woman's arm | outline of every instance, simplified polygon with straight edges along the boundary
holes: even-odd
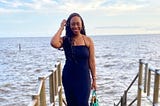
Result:
[[[96,66],[95,61],[95,57],[94,44],[91,38],[89,38],[89,54],[90,52],[89,59],[89,63],[92,77],[92,89],[95,89],[95,91],[97,87],[96,84],[96,68],[95,64]]]
[[[58,30],[52,38],[50,44],[51,42],[51,46],[55,48],[59,48],[62,47],[63,40],[61,36],[62,33],[66,24],[66,20],[64,20],[66,19],[62,20],[60,28]]]

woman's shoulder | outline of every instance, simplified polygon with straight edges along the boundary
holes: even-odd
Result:
[[[93,44],[92,38],[91,40],[91,37],[83,35],[88,46],[89,46]]]
[[[86,35],[81,35],[87,40],[91,40],[91,38],[90,37]]]

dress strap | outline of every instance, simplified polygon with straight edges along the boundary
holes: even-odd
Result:
[[[82,37],[84,41],[86,47],[86,42],[84,36],[82,36]]]

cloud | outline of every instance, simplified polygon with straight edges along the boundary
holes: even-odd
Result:
[[[80,11],[84,11],[95,10],[101,8],[101,6],[104,2],[105,3],[106,0],[92,0],[88,1],[90,0],[86,1],[88,0],[84,1],[80,0],[81,1],[73,1],[65,2],[63,6],[62,7],[61,5],[62,9],[67,10],[75,10],[75,9]]]
[[[128,12],[132,11],[136,11],[140,9],[145,8],[154,4],[148,0],[136,0],[132,1],[124,0],[119,1],[115,0],[31,0],[27,1],[15,0],[9,1],[11,0],[0,0],[0,13],[4,13],[27,12],[53,12],[53,13],[58,11],[62,12],[66,12],[74,11],[74,10],[83,12],[88,11],[102,11],[106,12],[111,15],[114,15]],[[156,1],[158,0],[154,0]]]
[[[151,32],[155,31],[159,32],[160,30],[160,26],[132,26],[122,25],[120,26],[105,26],[99,27],[95,27],[96,30],[114,30],[112,29],[117,30],[124,30],[122,29],[127,30],[142,30],[148,32],[149,31],[153,31]]]
[[[104,26],[100,27],[96,27],[96,29],[131,29],[142,28],[142,26]]]
[[[60,6],[59,6],[61,10],[69,11],[76,10],[83,12],[89,11],[94,12],[104,12],[108,14],[106,15],[117,15],[128,12],[134,11],[138,11],[139,9],[146,8],[144,7],[148,5],[147,4],[143,2],[139,3],[135,2],[127,2],[124,0],[124,2],[120,2],[115,0],[93,0],[87,1],[87,0],[83,2],[75,1],[64,2],[64,4]]]
[[[40,11],[45,12],[42,10],[50,10],[52,8],[56,7],[58,5],[56,1],[50,0],[37,0],[25,1],[15,0],[11,1],[7,0],[9,1],[5,0],[0,0],[0,13],[9,13],[24,12],[29,12],[36,11]]]
[[[154,26],[145,28],[146,31],[149,31],[147,30],[152,31],[160,31],[160,26],[155,26],[153,27]]]

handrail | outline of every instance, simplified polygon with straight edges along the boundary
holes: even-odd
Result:
[[[150,102],[151,102],[153,106],[158,106],[159,94],[159,88],[160,84],[159,86],[160,74],[160,69],[156,69],[152,67],[148,67],[148,63],[144,62],[141,58],[139,61],[139,71],[138,73],[132,82],[127,89],[128,90],[125,90],[123,95],[120,100],[116,105],[114,102],[114,106],[119,106],[121,103],[121,106],[127,106],[127,96],[128,91],[132,86],[136,79],[138,78],[138,88],[137,97],[135,97],[135,98],[128,106],[131,106],[137,99],[137,106],[141,106],[142,104],[142,99],[141,101],[142,95],[142,90],[144,94],[147,94],[146,97],[148,100],[151,95],[150,93],[151,89],[150,91],[151,85],[151,72],[154,73],[154,87],[152,98],[153,96],[153,100],[150,100]],[[141,82],[144,81],[144,83]]]
[[[135,82],[138,77],[138,74],[137,74],[129,86],[126,91],[128,92],[129,90]]]
[[[140,84],[138,84],[138,93],[139,91],[138,96],[140,96],[136,98],[138,98],[137,101],[137,106],[141,106],[141,98],[140,98],[142,94],[142,90],[144,93],[144,94],[146,93],[147,95],[146,96],[146,97],[148,100],[151,95],[153,98],[153,100],[149,100],[152,104],[154,106],[158,106],[159,92],[159,83],[160,77],[159,70],[152,67],[148,67],[148,63],[142,63],[140,62],[141,67],[145,67],[145,71],[144,69],[146,75],[144,76],[143,75],[143,74],[138,77],[141,79],[140,82]],[[154,83],[153,91],[153,95],[150,94],[151,82],[151,71],[154,75],[153,79],[154,78],[153,84]],[[146,86],[144,86],[144,90],[143,90],[142,85],[142,78],[145,77],[145,76],[147,77],[146,80],[148,80],[144,82],[147,84],[143,84]],[[139,70],[141,72],[139,73],[143,73],[143,69]],[[147,92],[147,94],[146,92],[145,91],[146,88]],[[142,61],[144,60],[139,60]]]
[[[63,102],[65,106],[66,104],[63,98],[62,97],[62,87],[61,72],[62,72],[61,69],[61,62],[57,62],[54,69],[53,70],[49,70],[49,72],[45,75],[41,77],[38,78],[39,83],[38,88],[36,94],[32,95],[32,99],[28,106],[44,106],[48,105],[46,103],[46,91],[45,91],[46,89],[45,84],[47,79],[49,79],[49,87],[50,103],[51,105],[49,106],[55,106],[55,104],[57,101],[58,98],[59,100],[59,106],[63,106],[62,105]]]
[[[127,104],[127,99],[126,101],[127,97],[127,94],[129,90],[135,82],[137,80],[138,76],[138,73],[130,84],[128,88],[126,88],[128,89],[124,91],[124,94],[116,105],[114,102],[114,106],[119,106],[121,102],[121,106],[123,103],[123,106],[126,106]],[[133,104],[136,100],[138,98],[135,98],[130,104],[129,106],[131,106],[131,104]]]

